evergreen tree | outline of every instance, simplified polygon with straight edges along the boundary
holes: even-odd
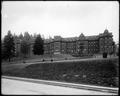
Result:
[[[37,36],[34,43],[33,48],[33,53],[36,55],[43,55],[44,51],[44,41],[42,39],[40,34],[38,35]]]
[[[21,52],[24,56],[25,57],[28,55],[29,51],[29,47],[30,47],[28,42],[26,40],[22,40],[21,43],[21,49],[20,47],[21,51]]]
[[[22,53],[23,57],[26,57],[29,53],[30,55],[30,48],[31,38],[31,34],[30,36],[28,32],[24,32],[24,36],[22,33],[19,35],[19,41],[21,45],[20,46],[20,52]]]
[[[10,61],[10,59],[15,56],[15,46],[14,39],[10,31],[11,30],[9,30],[7,35],[4,37],[3,46],[3,55],[5,59],[9,59],[9,63]]]
[[[35,32],[33,37],[36,38],[37,36]]]
[[[3,61],[4,58],[5,60],[4,51],[3,40],[1,43],[1,48],[2,46],[1,51],[1,55],[3,56],[1,56]]]
[[[23,38],[23,34],[22,33],[18,36],[19,38],[20,39],[22,40]]]
[[[24,35],[24,40],[28,41],[29,42],[31,38],[30,34],[27,32],[25,32]]]

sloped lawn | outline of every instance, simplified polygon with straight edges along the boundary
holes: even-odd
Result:
[[[49,80],[62,81],[76,83],[88,84],[95,85],[105,86],[112,87],[118,87],[118,80],[117,80],[119,75],[118,72],[118,58],[113,58],[115,59],[109,59],[97,60],[83,61],[65,62],[48,63],[42,64],[36,64],[30,65],[22,69],[10,71],[3,72],[3,75],[15,76],[22,77],[32,78],[39,79]]]

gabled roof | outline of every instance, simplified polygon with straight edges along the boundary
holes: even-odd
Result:
[[[100,37],[98,35],[90,36],[83,36],[83,34],[82,34],[78,37],[73,37],[65,38],[61,38],[60,41],[64,41],[69,42],[79,40],[96,40]],[[57,41],[54,39],[46,39],[45,38],[44,43],[48,43],[53,41]],[[58,39],[58,41],[59,41],[59,40]]]
[[[104,34],[108,34],[109,33],[107,29],[105,29],[104,32]]]
[[[63,38],[60,36],[55,36],[54,39],[51,40],[49,39],[44,40],[46,44],[47,43],[53,41],[64,41],[68,42],[80,40],[98,40],[100,36],[101,37],[106,36],[107,35],[112,36],[112,33],[108,33],[110,32],[106,29],[105,29],[104,33],[102,33],[98,35],[86,36],[82,33],[81,33],[79,37],[75,37]]]
[[[110,32],[106,29],[105,28],[104,33],[100,33],[99,36],[99,37],[106,36],[113,36],[111,32]]]
[[[86,38],[82,32],[79,37],[80,41],[81,40],[87,39]]]

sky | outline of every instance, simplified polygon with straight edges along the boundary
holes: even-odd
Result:
[[[33,33],[39,34],[39,33],[47,39],[47,38],[52,37],[52,38],[57,35],[59,35],[63,37],[77,37],[82,33],[86,36],[95,35],[99,35],[99,33],[103,33],[106,28],[107,28],[109,32],[112,32],[114,41],[117,42],[119,41],[119,3],[116,1],[6,1],[2,2],[2,11],[1,9],[2,17],[2,38],[7,34],[8,30],[11,30],[12,34],[20,35],[19,34],[21,33],[28,32],[31,34],[35,34]]]

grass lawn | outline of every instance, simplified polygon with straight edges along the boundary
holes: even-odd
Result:
[[[37,79],[50,80],[60,81],[69,82],[77,83],[88,84],[104,86],[113,87],[118,87],[118,75],[119,77],[118,70],[118,62],[119,64],[118,58],[109,58],[100,60],[99,59],[93,60],[76,61],[66,62],[58,62],[52,63],[36,64],[28,65],[15,66],[13,65],[11,69],[6,67],[6,70],[2,70],[2,74],[5,75],[13,76],[24,77]],[[5,68],[4,66],[3,69]]]

